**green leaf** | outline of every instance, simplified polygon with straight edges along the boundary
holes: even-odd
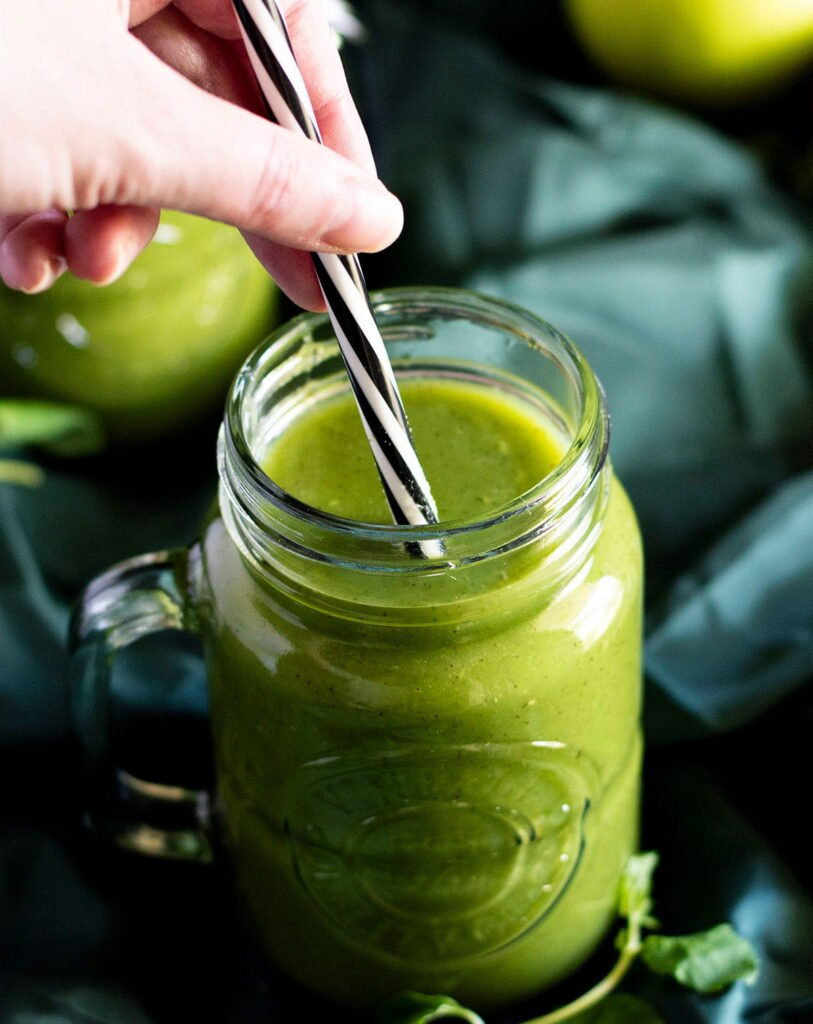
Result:
[[[381,1007],[376,1016],[376,1024],[428,1024],[435,1021],[463,1021],[469,1024],[484,1024],[482,1018],[475,1013],[463,1007],[452,998],[445,996],[434,996],[413,992],[407,992],[393,998]]]
[[[45,447],[59,455],[74,456],[86,454],[99,450],[104,444],[104,432],[98,417],[89,411],[78,407],[34,400],[19,400],[5,399],[0,401],[0,449],[34,445]]]
[[[626,994],[611,994],[594,1007],[571,1018],[569,1024],[666,1024],[661,1016],[651,1005],[640,999]]]
[[[718,992],[740,979],[752,984],[757,977],[759,962],[755,949],[728,924],[722,924],[707,931],[685,936],[670,937],[650,934],[643,942],[642,957],[648,968],[656,973],[669,975],[688,987],[703,993]]]
[[[39,467],[31,463],[19,460],[0,459],[0,483],[5,483],[33,487],[41,485],[44,481],[44,474]]]

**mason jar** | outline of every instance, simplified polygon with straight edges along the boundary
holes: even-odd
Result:
[[[239,900],[269,958],[295,979],[343,1004],[367,1008],[404,989],[448,993],[483,1010],[532,994],[568,975],[595,949],[613,920],[621,867],[636,848],[640,765],[642,556],[635,516],[608,460],[609,423],[603,393],[584,357],[561,332],[521,309],[466,291],[414,287],[375,294],[374,311],[399,380],[458,381],[529,409],[561,443],[562,457],[552,471],[509,502],[465,519],[416,528],[356,522],[310,506],[280,488],[261,468],[266,453],[300,415],[347,392],[348,381],[326,315],[304,314],[278,331],[247,360],[232,387],[218,444],[219,498],[197,542],[186,551],[164,552],[125,562],[90,584],[74,620],[74,706],[90,773],[92,821],[118,843],[147,854],[206,859],[213,828],[230,862]],[[195,630],[202,638],[208,672],[217,783],[213,814],[206,794],[135,778],[115,767],[107,730],[110,652],[151,631],[169,627]]]

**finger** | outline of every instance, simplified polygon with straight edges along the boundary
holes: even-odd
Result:
[[[152,53],[202,89],[258,113],[263,113],[263,103],[245,56],[234,43],[220,38],[192,23],[180,10],[173,6],[165,9],[134,29],[133,33]]]
[[[285,17],[296,59],[304,78],[322,136],[326,145],[356,163],[371,174],[376,174],[374,161],[367,136],[348,87],[344,70],[335,41],[319,0],[291,0],[286,6]]]
[[[64,232],[67,215],[60,211],[49,211],[24,218],[7,232],[0,245],[0,276],[9,287],[31,294],[42,292],[52,285],[64,272],[67,266],[64,254]]]
[[[188,19],[207,31],[228,39],[238,39],[240,35],[238,23],[231,0],[175,0],[175,4],[185,15]]]
[[[131,39],[134,54],[125,71],[133,74],[127,99],[131,117],[113,120],[112,159],[120,177],[113,200],[119,204],[164,205],[222,220],[292,248],[328,251],[377,251],[394,241],[402,226],[401,205],[381,184],[338,155],[195,87]],[[91,191],[80,206],[98,206],[99,198]],[[99,180],[96,166],[85,168],[93,183]]]
[[[10,231],[29,217],[33,215],[30,211],[25,213],[0,216],[0,242],[4,241],[3,240]]]
[[[323,312],[326,307],[313,265],[312,256],[308,253],[282,246],[248,233],[245,238],[257,257],[292,302],[305,309],[316,312]]]
[[[134,35],[158,57],[201,88],[259,113],[263,112],[263,105],[242,41],[236,45],[217,37],[197,26],[174,6],[165,9],[134,30]],[[255,236],[246,236],[257,256],[291,300],[301,307],[315,311],[324,311],[324,302],[310,257],[299,252]]]
[[[219,28],[217,12],[225,8],[233,19],[232,3],[211,2],[203,5],[195,2],[166,8],[136,29],[134,34],[165,62],[208,91],[260,113],[265,111],[242,42],[236,46],[211,34]],[[375,174],[375,166],[368,140],[348,87],[332,33],[320,9],[312,0],[290,6],[287,20],[292,39],[325,144],[354,162],[371,174]]]
[[[97,285],[105,285],[113,282],[123,274],[135,258],[151,240],[158,225],[160,212],[157,208],[149,207],[107,205],[76,213],[65,226],[65,257],[69,268],[74,275]]]
[[[146,21],[167,6],[172,0],[131,0],[129,9],[128,22],[131,28],[140,24]]]

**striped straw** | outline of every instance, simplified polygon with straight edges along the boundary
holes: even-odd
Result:
[[[429,485],[418,459],[391,364],[373,313],[357,255],[313,254],[314,266],[366,433],[380,476],[394,522],[403,526],[438,523],[438,516]],[[303,77],[296,62],[284,18],[275,0],[233,0],[248,54],[267,106],[268,117],[318,143],[323,142]]]

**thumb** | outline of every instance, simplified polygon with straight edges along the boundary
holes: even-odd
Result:
[[[332,151],[200,89],[132,40],[133,57],[129,109],[122,123],[120,182],[114,202],[174,208],[220,220],[272,241],[299,249],[351,252],[378,251],[394,241],[402,229],[402,205],[377,179]]]

